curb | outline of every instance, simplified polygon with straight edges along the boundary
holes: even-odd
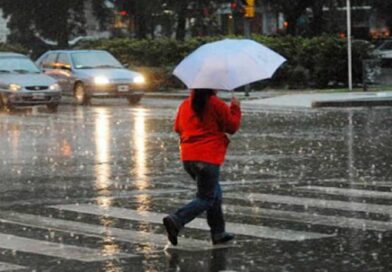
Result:
[[[363,107],[368,106],[366,107],[373,106],[391,106],[392,104],[392,100],[347,100],[345,101],[315,101],[311,103],[311,107],[313,108],[330,107]]]

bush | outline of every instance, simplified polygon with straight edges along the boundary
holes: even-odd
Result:
[[[323,88],[332,85],[341,85],[347,83],[347,41],[336,36],[322,36],[310,38],[287,36],[274,36],[253,35],[252,39],[269,47],[284,56],[287,60],[270,80],[252,84],[255,88],[264,88],[267,84],[282,88],[305,88],[314,87]],[[126,38],[105,39],[85,42],[79,45],[78,48],[108,50],[124,64],[132,69],[140,71],[147,77],[149,83],[148,90],[152,91],[173,88],[185,88],[179,80],[172,76],[172,70],[182,59],[202,44],[226,38],[243,38],[235,36],[215,36],[211,37],[194,38],[184,41],[178,41],[171,39],[146,39],[142,40]],[[362,60],[370,57],[371,44],[365,41],[353,41],[352,53],[353,59],[353,84],[360,84],[362,80]],[[16,45],[0,44],[0,50],[27,53],[26,49]]]
[[[20,45],[14,45],[2,43],[0,43],[0,51],[3,52],[11,52],[24,54],[28,54],[28,50]]]

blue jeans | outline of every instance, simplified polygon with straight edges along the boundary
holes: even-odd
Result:
[[[222,206],[222,193],[219,182],[220,170],[220,166],[203,162],[191,161],[186,161],[184,164],[184,168],[197,183],[197,191],[196,198],[186,205],[179,209],[173,214],[170,216],[182,227],[188,223],[205,211],[207,212],[207,222],[210,227],[212,235],[220,234],[225,231],[225,224],[221,204]]]

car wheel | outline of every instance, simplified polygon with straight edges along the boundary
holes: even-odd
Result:
[[[85,91],[85,88],[83,84],[84,83],[78,83],[76,84],[74,88],[74,96],[76,100],[77,104],[81,105],[85,105],[89,104],[89,100],[90,100]]]
[[[53,104],[48,104],[47,107],[48,111],[52,113],[53,113],[57,112],[59,104],[57,103],[51,103]]]
[[[127,98],[129,105],[137,105],[140,101],[142,97],[142,95],[135,95],[131,96],[127,97]]]

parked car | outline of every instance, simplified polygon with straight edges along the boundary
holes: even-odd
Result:
[[[39,68],[35,65],[33,61],[26,56],[22,54],[7,52],[0,52],[0,110],[6,109],[10,110],[16,107],[25,106],[46,105],[49,111],[53,112],[57,111],[58,106],[61,99],[61,89],[56,80],[42,73]]]
[[[56,79],[63,90],[63,94],[74,96],[78,104],[85,105],[89,103],[91,98],[126,98],[131,105],[138,103],[142,97],[145,80],[142,74],[125,68],[117,59],[108,52],[103,50],[55,50],[53,51],[48,51],[39,58],[36,63],[46,74]]]
[[[384,59],[391,59],[392,57],[392,40],[385,40],[377,46],[373,52],[373,54],[377,57]]]

